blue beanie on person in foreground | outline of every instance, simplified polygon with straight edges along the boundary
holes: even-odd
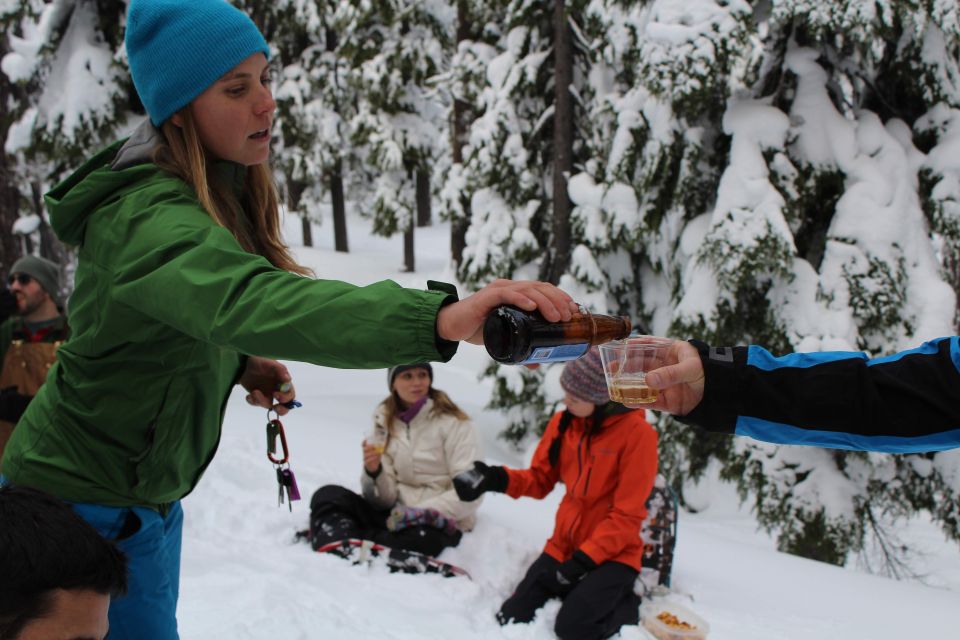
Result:
[[[253,21],[244,13],[224,0],[131,0],[128,8],[125,43],[134,85],[153,124],[158,126],[192,101],[221,77],[251,55],[260,51],[269,59],[269,46]]]

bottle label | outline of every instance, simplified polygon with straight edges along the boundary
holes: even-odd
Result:
[[[578,358],[585,354],[589,349],[589,343],[572,344],[538,347],[534,349],[528,358],[517,364],[535,364],[573,360]]]

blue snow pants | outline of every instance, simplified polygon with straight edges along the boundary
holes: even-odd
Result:
[[[85,503],[70,503],[74,510],[106,538],[113,541],[126,554],[128,561],[128,593],[111,601],[109,612],[109,640],[178,640],[176,613],[179,585],[183,514],[180,502],[175,502],[164,516],[151,509],[139,507],[110,507]]]

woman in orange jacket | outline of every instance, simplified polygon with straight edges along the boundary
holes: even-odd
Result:
[[[609,401],[598,350],[594,348],[583,357],[566,365],[561,377],[566,409],[551,417],[528,469],[511,469],[475,461],[474,469],[457,476],[453,481],[461,500],[474,500],[486,491],[504,492],[515,498],[527,496],[539,499],[549,494],[559,480],[566,486],[566,493],[557,511],[554,531],[539,558],[533,563],[511,597],[504,602],[497,616],[501,624],[531,621],[537,611],[549,598],[558,597],[564,600],[554,626],[558,638],[604,638],[616,633],[623,624],[637,624],[640,599],[632,590],[640,569],[643,546],[639,531],[646,516],[645,504],[654,483],[658,465],[657,434],[645,419],[645,410],[630,409]]]

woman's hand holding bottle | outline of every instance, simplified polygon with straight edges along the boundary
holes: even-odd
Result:
[[[441,309],[437,317],[436,331],[440,338],[451,341],[465,341],[475,344],[483,344],[483,324],[488,314],[496,307],[507,304],[529,311],[536,309],[549,322],[567,321],[580,309],[569,295],[552,284],[535,281],[519,281],[498,279],[467,297]]]

